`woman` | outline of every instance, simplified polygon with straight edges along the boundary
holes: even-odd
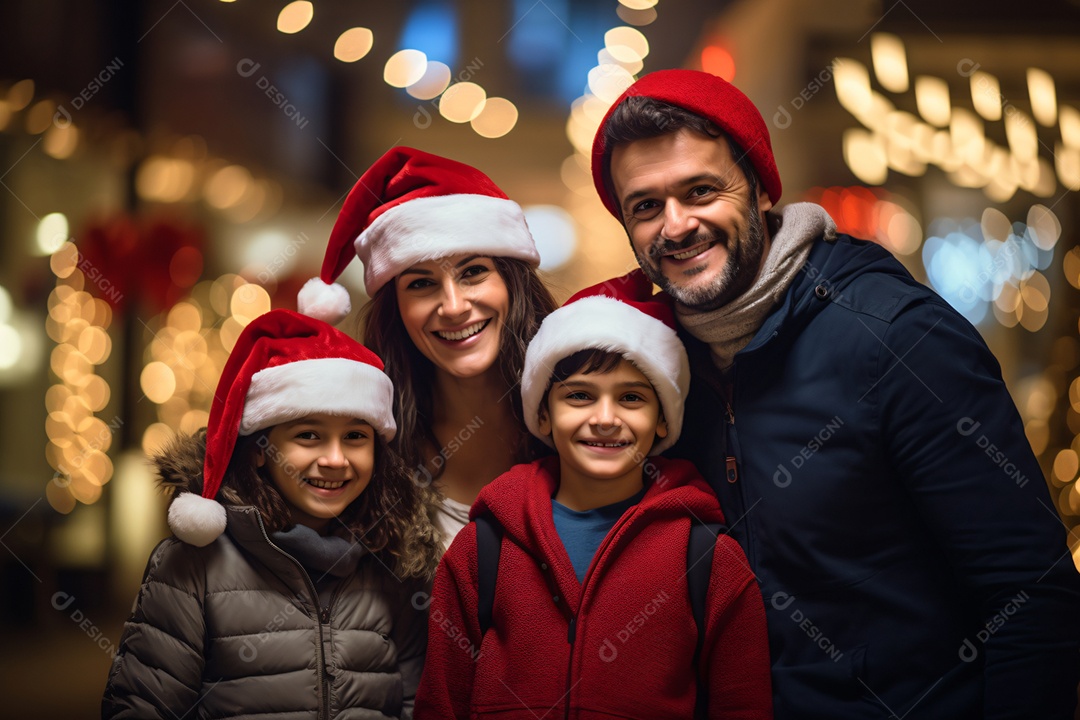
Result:
[[[387,152],[364,175],[349,194],[332,232],[320,279],[310,281],[301,294],[302,311],[338,323],[348,312],[348,295],[341,286],[329,286],[356,255],[365,265],[365,290],[373,299],[365,309],[364,343],[382,358],[396,390],[397,447],[422,485],[433,484],[442,497],[437,521],[447,545],[468,521],[468,510],[482,487],[515,464],[530,461],[545,451],[525,430],[518,388],[527,344],[556,303],[536,273],[539,257],[521,210],[486,175],[467,165],[409,148],[397,147]]]

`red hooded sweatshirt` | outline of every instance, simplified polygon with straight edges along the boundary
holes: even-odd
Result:
[[[551,502],[558,485],[558,457],[513,467],[482,490],[470,514],[490,513],[504,528],[491,628],[481,639],[477,616],[477,549],[474,522],[459,533],[438,567],[429,612],[429,641],[424,674],[417,694],[414,717],[418,720],[489,716],[509,720],[620,718],[693,718],[697,683],[693,661],[697,635],[687,588],[687,546],[692,516],[705,523],[724,521],[718,502],[693,465],[685,461],[650,458],[646,467],[647,491],[639,504],[627,510],[601,543],[581,585],[553,524]],[[715,719],[759,720],[772,717],[769,656],[763,600],[742,550],[732,538],[721,535],[716,544],[707,599],[705,642],[698,676],[708,683],[708,717]]]

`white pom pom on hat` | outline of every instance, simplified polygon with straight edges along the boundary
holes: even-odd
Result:
[[[328,284],[320,278],[312,278],[305,283],[298,294],[298,310],[301,314],[312,317],[335,326],[347,317],[351,310],[351,301],[348,291],[342,286],[336,283]]]
[[[168,524],[173,533],[183,542],[199,547],[204,547],[214,541],[224,532],[226,525],[226,512],[224,507],[216,501],[190,492],[182,492],[171,503],[168,512]]]

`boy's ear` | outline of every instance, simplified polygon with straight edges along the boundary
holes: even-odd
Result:
[[[266,463],[265,452],[263,448],[259,447],[255,455],[255,460],[256,466],[260,468],[265,466]]]
[[[667,437],[669,432],[667,423],[663,413],[661,412],[657,421],[656,432],[657,437],[662,439]]]
[[[543,403],[538,409],[538,425],[541,433],[546,436],[550,436],[552,432],[551,423],[548,414],[546,403]]]

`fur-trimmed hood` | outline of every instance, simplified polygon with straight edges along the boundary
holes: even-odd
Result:
[[[159,488],[170,493],[173,500],[182,492],[190,492],[196,495],[201,495],[203,486],[203,472],[206,449],[206,428],[202,428],[192,435],[182,434],[174,436],[163,449],[151,457],[151,461],[157,472]],[[219,492],[218,500],[224,504],[242,504],[239,498],[231,488],[222,487]]]

